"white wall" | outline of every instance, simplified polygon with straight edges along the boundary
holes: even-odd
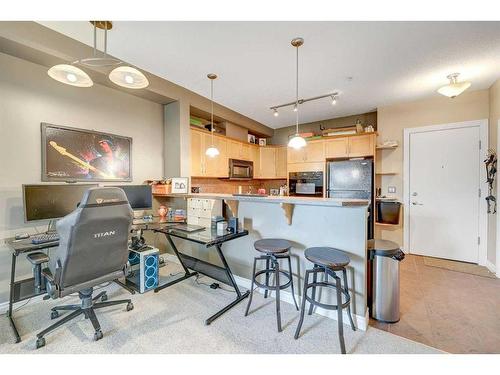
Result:
[[[90,88],[77,88],[58,83],[47,76],[47,68],[4,54],[0,54],[0,241],[18,232],[34,232],[34,227],[23,222],[21,187],[22,183],[39,183],[41,179],[41,151],[40,122],[90,129],[133,137],[132,161],[133,183],[142,183],[144,180],[163,177],[163,106],[104,86],[96,85]],[[10,255],[8,249],[0,243],[0,303],[5,301],[8,279],[10,272]],[[21,271],[29,272],[29,267],[21,263]]]

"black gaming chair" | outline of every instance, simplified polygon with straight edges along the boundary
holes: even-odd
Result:
[[[36,347],[39,348],[45,345],[45,335],[58,327],[82,314],[90,320],[95,330],[94,340],[100,340],[103,335],[95,313],[95,309],[121,304],[127,304],[127,311],[133,310],[133,305],[130,299],[125,300],[107,301],[106,292],[102,292],[93,297],[93,287],[103,283],[115,280],[128,275],[128,238],[133,217],[133,213],[123,190],[115,187],[99,187],[89,189],[85,194],[78,208],[74,211],[57,222],[57,231],[60,238],[59,246],[55,255],[50,258],[49,267],[42,272],[46,280],[47,294],[54,299],[78,292],[82,305],[69,305],[53,307],[51,313],[51,318],[56,319],[59,315],[59,311],[68,310],[73,311],[37,335]]]

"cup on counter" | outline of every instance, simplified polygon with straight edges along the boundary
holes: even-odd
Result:
[[[265,195],[266,193],[266,189],[262,188],[259,188],[257,191],[257,193],[261,195]]]

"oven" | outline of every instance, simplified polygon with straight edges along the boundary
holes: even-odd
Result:
[[[229,159],[229,179],[238,180],[248,180],[253,178],[253,163],[252,161],[233,159]]]
[[[323,172],[319,171],[314,171],[310,172],[289,172],[289,194],[293,196],[323,197]]]

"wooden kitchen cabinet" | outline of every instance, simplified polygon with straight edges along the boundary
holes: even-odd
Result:
[[[229,159],[240,159],[241,149],[241,143],[233,140],[228,139],[227,142],[227,155]]]
[[[240,151],[240,158],[238,159],[245,160],[251,160],[250,153],[250,147],[252,147],[248,144],[246,144],[240,143],[241,146]]]
[[[351,137],[349,137],[349,144],[348,151],[349,157],[353,157],[372,156],[375,150],[375,137],[372,133],[368,135],[366,135]]]
[[[228,168],[227,147],[227,143],[225,139],[220,137],[214,137],[212,142],[212,136],[209,134],[204,134],[204,148],[205,150],[213,144],[219,151],[219,155],[213,157],[206,156],[203,151],[204,161],[203,166],[202,175],[206,177],[228,177]]]
[[[258,146],[250,146],[250,159],[253,163],[253,172],[254,178],[260,178],[261,173],[260,164],[260,147]]]
[[[287,147],[287,159],[288,163],[301,163],[304,161],[305,157],[305,146],[304,148],[296,149],[289,147]]]
[[[276,164],[275,160],[276,156],[276,148],[272,147],[260,147],[260,178],[276,178]]]
[[[276,175],[277,178],[287,178],[287,147],[277,147],[275,153]]]
[[[304,146],[305,157],[303,161],[304,162],[321,162],[325,160],[324,145],[324,141],[316,141],[312,142],[308,142],[306,146],[305,148]]]
[[[191,131],[190,134],[191,140],[190,145],[191,163],[190,161],[191,166],[190,171],[191,169],[191,176],[202,176],[204,158],[203,141],[203,133],[194,131]]]
[[[335,158],[348,157],[348,145],[349,141],[347,137],[343,138],[340,138],[325,140],[325,158]]]

